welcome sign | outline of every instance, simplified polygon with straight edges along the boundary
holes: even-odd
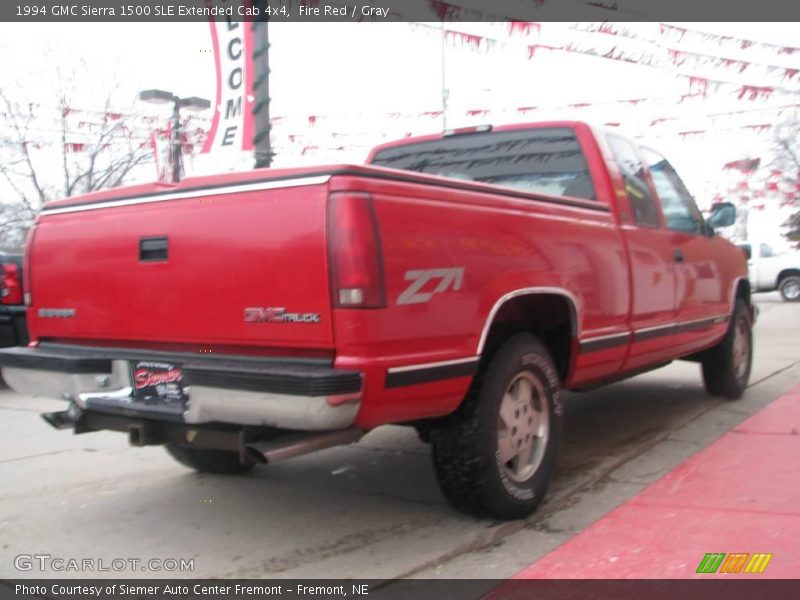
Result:
[[[203,152],[218,155],[222,153],[238,153],[253,150],[253,117],[252,112],[254,97],[252,91],[253,71],[252,48],[252,23],[231,20],[230,16],[221,20],[210,20],[212,44],[215,62],[216,82],[215,110],[211,126],[203,147]],[[206,0],[206,7],[219,9],[217,14],[238,14],[250,8],[251,0]]]

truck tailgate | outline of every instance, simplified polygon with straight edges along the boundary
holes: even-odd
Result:
[[[36,339],[91,340],[113,343],[144,342],[151,344],[204,344],[212,351],[226,345],[325,349],[333,346],[325,235],[326,182],[313,185],[263,186],[269,189],[230,192],[231,186],[211,195],[188,190],[157,201],[144,197],[141,202],[106,202],[68,207],[70,212],[59,212],[59,205],[43,213],[29,249],[31,294],[30,328]]]

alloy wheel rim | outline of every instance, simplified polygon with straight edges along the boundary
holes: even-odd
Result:
[[[793,300],[797,299],[800,295],[800,283],[790,282],[784,286],[783,290],[784,294],[788,299]]]
[[[497,423],[497,458],[508,478],[516,482],[523,482],[529,479],[538,469],[543,459],[549,435],[549,407],[544,389],[540,382],[529,372],[521,372],[511,380],[501,400]]]

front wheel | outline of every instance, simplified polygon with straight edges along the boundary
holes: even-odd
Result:
[[[780,294],[785,301],[796,302],[800,301],[800,276],[789,276],[781,280],[779,287]]]
[[[701,363],[704,382],[706,390],[710,395],[724,397],[731,400],[740,398],[746,389],[751,369],[753,349],[753,340],[751,314],[747,304],[742,300],[737,300],[728,332],[723,340],[716,346],[706,351]]]
[[[519,333],[503,344],[477,379],[461,406],[444,424],[431,432],[433,459],[438,482],[446,498],[456,509],[475,516],[508,519],[522,518],[533,512],[543,498],[554,470],[561,435],[562,413],[559,378],[547,348],[533,335]]]

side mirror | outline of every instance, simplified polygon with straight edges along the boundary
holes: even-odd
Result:
[[[722,202],[713,206],[711,214],[707,220],[708,224],[715,228],[732,226],[735,222],[736,216],[736,209],[735,205],[729,202]]]

